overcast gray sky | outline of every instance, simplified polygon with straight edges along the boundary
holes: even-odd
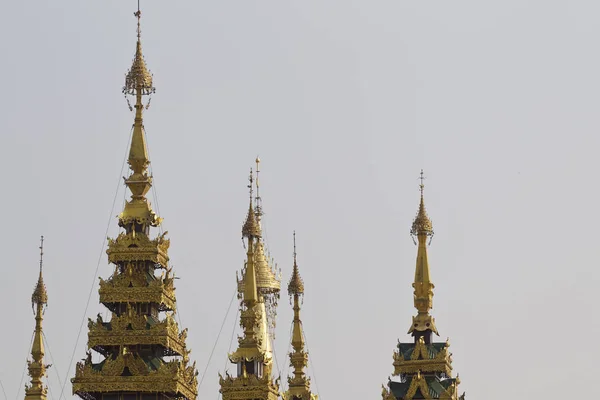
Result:
[[[245,259],[239,233],[247,208],[246,177],[257,153],[262,158],[262,188],[268,244],[288,283],[292,260],[292,230],[298,231],[298,261],[306,284],[303,318],[312,362],[313,387],[324,400],[380,398],[381,386],[392,372],[392,353],[398,339],[408,342],[407,332],[413,313],[411,285],[417,251],[408,234],[418,203],[418,172],[426,169],[426,204],[436,232],[429,254],[432,278],[436,286],[433,311],[442,340],[450,336],[455,368],[469,399],[504,399],[508,390],[515,399],[591,397],[587,383],[596,377],[600,348],[583,340],[599,336],[597,247],[600,192],[597,187],[599,135],[599,3],[595,1],[445,1],[429,2],[342,0],[314,1],[146,1],[142,2],[144,52],[158,89],[145,120],[161,216],[172,240],[170,255],[176,272],[180,315],[201,374],[204,369],[235,287],[235,274]],[[133,119],[120,92],[135,49],[135,0],[65,1],[57,2],[6,2],[0,14],[0,111],[3,228],[0,232],[5,277],[0,280],[0,299],[4,307],[0,375],[9,399],[23,397],[21,380],[33,324],[29,298],[36,282],[39,234],[46,235],[46,280],[50,299],[44,327],[54,365],[50,371],[51,399],[58,400],[63,379],[74,375],[70,361],[93,280],[93,294],[86,318],[101,312],[94,275],[110,214],[110,235],[115,237],[124,194],[120,172]],[[228,317],[198,398],[218,399],[218,371],[224,371],[236,309]],[[276,350],[280,371],[285,375],[291,310],[284,293],[279,310]],[[75,361],[85,357],[86,326],[75,351]],[[107,278],[112,271],[103,252],[98,273]],[[116,208],[110,211],[117,183],[120,187]]]

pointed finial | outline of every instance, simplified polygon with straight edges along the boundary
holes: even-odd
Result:
[[[40,262],[39,264],[40,268],[38,281],[35,288],[31,299],[32,303],[32,307],[41,306],[46,305],[48,300],[45,284],[44,284],[42,271],[43,265],[43,246],[44,238],[45,237],[41,236],[40,243]]]
[[[292,276],[288,285],[288,292],[290,296],[300,295],[304,295],[304,284],[302,279],[299,273],[299,269],[297,264],[296,241],[296,234],[294,230],[293,237],[294,243],[294,247],[293,260],[294,258],[293,271]]]
[[[148,70],[142,53],[141,40],[141,12],[138,0],[138,8],[134,15],[137,20],[137,38],[136,51],[132,65],[126,76],[126,81],[122,91],[126,95],[136,95],[137,99],[136,104],[136,110],[139,102],[141,104],[141,96],[153,94],[155,91],[152,74]]]
[[[261,159],[257,156],[255,160],[256,166],[256,178],[255,185],[256,189],[255,206],[256,207],[255,212],[258,222],[260,225],[262,214],[263,216],[262,207],[262,200],[260,196],[260,185],[259,181],[260,165]]]
[[[256,214],[253,207],[253,171],[254,170],[250,169],[248,189],[249,189],[249,208],[246,220],[243,225],[242,230],[242,236],[248,238],[252,237],[256,238],[261,237],[261,233],[260,228],[258,224]]]
[[[137,10],[134,14],[134,15],[137,19],[137,37],[139,41],[141,38],[141,29],[140,24],[141,14],[140,5],[140,1],[138,0],[137,5]]]
[[[42,234],[40,241],[40,248],[39,246],[40,252],[40,263],[39,261],[40,269],[40,273],[42,272],[43,262],[43,247],[44,237]]]
[[[253,180],[254,182],[253,172],[252,168],[250,168],[250,172],[248,180],[249,180],[249,184],[247,186],[249,190],[250,203],[253,199]]]
[[[434,233],[431,221],[427,215],[424,203],[424,184],[423,182],[425,178],[422,169],[419,177],[420,181],[419,189],[421,194],[420,199],[419,209],[417,215],[414,220],[411,229],[411,235],[416,236],[427,236],[431,237]]]
[[[294,229],[293,234],[293,255],[294,265],[298,264],[297,263],[296,260],[297,262],[296,242],[296,233]]]

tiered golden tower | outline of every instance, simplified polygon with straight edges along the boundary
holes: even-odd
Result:
[[[434,286],[430,279],[430,273],[427,256],[428,241],[433,235],[432,224],[425,210],[423,191],[423,171],[421,171],[420,202],[418,213],[412,225],[411,234],[417,237],[418,246],[415,275],[413,286],[414,290],[414,305],[417,310],[417,314],[413,319],[408,332],[414,337],[414,343],[398,343],[397,350],[393,356],[394,374],[400,379],[395,381],[390,380],[387,387],[383,388],[382,396],[384,400],[442,399],[449,400],[464,400],[464,394],[459,397],[458,392],[459,377],[452,378],[452,354],[448,351],[449,342],[432,342],[432,333],[439,335],[433,317],[428,313],[432,308],[432,299]]]
[[[297,264],[295,234],[294,232],[294,260],[292,276],[288,285],[288,293],[293,302],[294,315],[291,342],[293,350],[290,354],[290,365],[294,368],[293,377],[288,377],[288,390],[281,395],[284,400],[318,400],[318,396],[312,393],[310,389],[310,380],[305,373],[308,363],[308,352],[305,351],[305,341],[302,324],[300,317],[300,298],[304,296],[304,283],[299,273],[299,269]]]
[[[229,355],[229,360],[237,366],[236,376],[231,376],[227,371],[225,377],[220,375],[220,390],[223,400],[277,400],[279,396],[279,383],[272,378],[273,358],[271,342],[269,315],[269,306],[273,307],[270,312],[273,318],[275,314],[274,303],[279,296],[279,288],[280,284],[265,256],[260,223],[261,210],[259,201],[256,210],[253,204],[252,192],[253,186],[253,177],[251,171],[250,178],[250,202],[246,220],[242,228],[242,235],[247,241],[247,257],[241,280],[238,280],[238,289],[241,300],[240,324],[243,329],[243,335],[238,338],[238,347],[236,351]]]
[[[73,393],[87,400],[126,400],[197,399],[197,372],[194,364],[189,365],[189,351],[186,347],[187,328],[181,332],[175,319],[176,305],[174,278],[169,263],[168,250],[170,243],[164,232],[151,240],[150,230],[159,226],[162,220],[154,212],[146,195],[152,186],[152,178],[148,172],[149,161],[142,116],[144,107],[142,97],[154,93],[153,79],[146,66],[142,53],[140,34],[140,13],[139,8],[135,15],[137,19],[137,43],[133,64],[126,77],[123,94],[135,96],[135,117],[128,161],[132,173],[124,180],[132,195],[118,218],[120,227],[124,229],[116,239],[109,239],[107,252],[109,261],[115,268],[111,277],[106,280],[100,279],[99,299],[111,315],[110,320],[105,321],[99,313],[95,321],[88,319],[88,347],[100,356],[100,362],[93,362],[91,350],[87,352],[87,358],[76,365],[76,374],[72,381]]]
[[[31,360],[28,360],[28,371],[31,379],[30,384],[25,386],[25,400],[47,400],[47,386],[44,385],[42,380],[46,375],[46,371],[49,366],[45,364],[44,358],[45,352],[42,325],[44,311],[48,301],[48,297],[45,285],[43,279],[43,237],[42,235],[40,247],[40,268],[38,281],[31,298],[36,322],[32,347],[31,352]]]

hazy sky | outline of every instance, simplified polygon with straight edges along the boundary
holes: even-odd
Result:
[[[268,244],[288,283],[292,261],[292,230],[298,234],[298,260],[306,287],[303,318],[312,363],[313,387],[324,399],[377,399],[393,370],[392,353],[398,339],[405,341],[413,313],[412,288],[416,250],[408,234],[418,203],[418,172],[426,169],[426,204],[436,232],[429,254],[435,292],[433,313],[443,342],[448,336],[467,399],[532,399],[588,398],[590,386],[571,383],[595,380],[600,347],[582,340],[599,336],[597,247],[600,192],[597,187],[600,90],[599,1],[401,1],[397,0],[259,1],[143,1],[143,49],[158,88],[145,119],[161,216],[172,240],[170,255],[177,276],[178,310],[199,370],[203,373],[235,287],[235,274],[245,259],[239,232],[247,210],[247,173],[258,153],[263,161],[261,181]],[[95,269],[102,250],[99,275],[106,278],[112,272],[102,248],[110,215],[110,237],[118,234],[116,216],[124,202],[121,167],[133,118],[120,91],[135,49],[135,1],[109,0],[98,1],[64,0],[60,2],[5,2],[0,13],[0,111],[0,168],[2,173],[2,247],[4,270],[0,291],[3,313],[1,378],[9,400],[23,398],[21,379],[34,323],[29,300],[37,278],[39,234],[46,235],[46,281],[50,299],[44,326],[54,366],[50,369],[51,399],[58,400],[63,380],[75,374],[71,359],[90,290],[94,291],[85,320],[101,311]],[[218,372],[225,369],[236,307],[232,308],[199,392],[199,399],[218,398]],[[281,374],[287,374],[288,336],[292,313],[284,291],[279,310],[276,351]],[[75,351],[75,361],[85,358],[86,325]],[[110,210],[117,184],[119,188],[116,207]],[[71,398],[70,381],[64,397]]]

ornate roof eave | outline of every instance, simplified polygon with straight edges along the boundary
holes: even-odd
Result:
[[[184,361],[172,361],[163,363],[157,370],[150,370],[144,361],[129,354],[122,352],[113,360],[106,360],[100,367],[91,361],[91,355],[84,361],[77,363],[75,378],[71,379],[73,386],[73,394],[86,393],[99,393],[125,391],[171,393],[183,395],[186,399],[194,399],[197,395],[197,377],[198,373],[195,368],[195,363],[190,366]],[[131,376],[122,376],[122,372],[126,367],[130,372]]]
[[[130,315],[126,313],[119,316],[114,313],[113,314],[110,322],[104,322],[100,313],[95,322],[88,318],[88,347],[96,349],[101,352],[106,348],[132,345],[160,345],[167,350],[168,356],[185,356],[188,352],[186,349],[187,329],[180,331],[177,323],[170,313],[165,320],[149,324],[147,316],[134,314]]]

